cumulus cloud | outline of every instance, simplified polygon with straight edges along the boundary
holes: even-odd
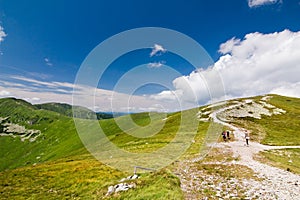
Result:
[[[175,78],[172,83],[174,90],[167,90],[156,94],[141,96],[119,93],[107,90],[85,86],[76,86],[75,94],[78,98],[78,105],[88,106],[93,109],[97,108],[97,111],[108,111],[113,106],[114,111],[126,111],[129,107],[132,112],[148,109],[150,111],[155,108],[168,112],[181,109],[185,109],[230,98],[245,97],[273,93],[287,96],[300,97],[300,32],[293,32],[289,30],[265,34],[256,32],[247,34],[244,38],[232,38],[220,45],[219,52],[223,54],[212,66],[206,69],[200,69],[192,72],[188,75]],[[40,98],[40,103],[52,101],[72,103],[72,96],[74,84],[62,82],[48,82],[26,77],[16,76],[11,76],[9,80],[0,80],[0,95],[7,95],[12,94],[16,97],[21,98],[27,98],[34,102],[32,97]]]
[[[233,47],[238,45],[240,43],[240,39],[233,38],[220,45],[220,47],[219,52],[223,54],[229,53]]]
[[[1,25],[0,28],[0,42],[2,42],[7,35],[4,31],[4,29]]]
[[[175,92],[181,91],[181,99],[185,102],[189,101],[207,102],[212,102],[215,100],[221,100],[227,98],[232,98],[252,96],[271,93],[296,97],[300,97],[300,32],[292,32],[288,30],[267,34],[257,33],[259,32],[247,34],[243,39],[231,39],[220,45],[220,52],[224,53],[214,65],[205,70],[191,72],[191,75],[179,77],[173,81]],[[167,92],[163,92],[157,95],[159,97],[169,98]],[[225,87],[225,93],[222,89],[221,84]]]
[[[177,100],[178,92],[180,96],[181,94],[180,95],[181,91],[180,93],[178,90],[176,95],[175,91],[163,91],[159,93],[154,95],[150,95],[150,98],[157,100],[172,101],[170,102],[175,101]]]
[[[223,100],[225,94],[224,89],[221,78],[217,71],[210,68],[210,69],[198,71],[193,71],[190,75],[184,76],[179,77],[173,80],[173,86],[176,90],[168,90],[160,92],[161,93],[151,95],[150,98],[164,102],[174,106],[174,108],[178,108],[179,110],[183,110],[191,108],[198,107],[208,102],[212,103],[218,101]]]
[[[264,5],[279,3],[282,3],[282,0],[248,0],[248,5],[250,8],[255,7],[261,6]]]
[[[270,93],[276,94],[280,94],[284,96],[295,97],[296,97],[300,98],[300,82],[296,82],[298,83],[287,83],[284,85],[277,87],[279,88],[274,88]]]
[[[214,65],[214,69],[219,71],[223,78],[226,90],[231,96],[240,96],[255,95],[267,93],[272,93],[285,94],[284,90],[288,88],[293,91],[294,96],[300,96],[300,90],[297,90],[297,87],[291,87],[297,85],[300,81],[299,75],[300,73],[300,32],[292,32],[288,30],[283,30],[285,31],[267,34],[257,33],[259,32],[247,34],[243,40],[227,49],[227,54],[223,55]],[[281,88],[280,90],[275,88]]]
[[[152,52],[151,50],[150,57],[151,57],[158,54],[159,53],[165,53],[167,51],[163,46],[158,44],[154,44],[153,48],[152,46]]]

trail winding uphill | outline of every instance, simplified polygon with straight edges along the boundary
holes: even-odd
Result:
[[[259,195],[261,199],[289,199],[293,200],[296,199],[300,199],[300,176],[287,171],[270,166],[266,164],[261,163],[253,159],[254,154],[264,150],[277,149],[296,148],[300,148],[300,146],[269,146],[260,144],[255,142],[251,142],[249,146],[245,146],[244,135],[244,130],[222,121],[217,118],[217,113],[222,111],[218,111],[214,113],[213,112],[212,117],[215,122],[220,123],[233,129],[233,134],[235,135],[236,141],[224,144],[232,149],[235,157],[239,157],[240,159],[236,164],[244,165],[250,168],[259,175],[257,176],[263,179],[260,185],[254,184],[250,185],[249,188],[248,194],[264,194],[264,196]]]
[[[219,123],[232,129],[236,141],[225,143],[218,143],[217,146],[223,149],[223,152],[230,151],[234,154],[233,155],[239,161],[233,160],[226,163],[215,162],[209,164],[218,164],[230,166],[234,165],[237,166],[245,166],[252,169],[255,173],[259,180],[242,180],[242,182],[233,179],[228,181],[231,183],[226,183],[226,180],[222,182],[218,182],[219,185],[225,184],[227,192],[225,193],[220,193],[225,189],[218,189],[218,186],[213,186],[218,190],[214,190],[216,199],[237,199],[237,195],[229,194],[236,190],[229,187],[241,187],[243,187],[244,195],[243,199],[268,199],[293,200],[300,199],[300,176],[284,170],[261,163],[253,159],[254,155],[261,151],[275,149],[300,148],[300,146],[269,146],[250,141],[250,146],[245,146],[245,129],[227,123],[227,120],[221,117],[226,111],[230,110],[239,105],[232,105],[215,111],[210,114],[210,118],[212,118],[214,122]],[[185,164],[185,168],[181,172],[180,177],[182,184],[182,188],[185,194],[186,199],[194,199],[199,197],[195,194],[195,189],[199,191],[198,187],[204,187],[205,185],[201,182],[201,178],[199,182],[199,177],[205,177],[204,179],[212,180],[217,178],[210,176],[204,176],[202,172],[195,170],[191,170],[193,165],[189,160]],[[197,162],[200,160],[194,159],[193,161]],[[235,182],[232,186],[231,182]],[[194,190],[193,192],[188,190]],[[203,198],[206,199],[211,199],[209,198]]]

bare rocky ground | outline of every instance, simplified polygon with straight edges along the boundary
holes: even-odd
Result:
[[[237,102],[232,105],[210,113],[205,113],[216,122],[231,128],[235,137],[235,141],[226,143],[218,143],[214,148],[218,150],[218,153],[212,151],[212,157],[217,157],[216,159],[199,161],[201,159],[186,160],[179,164],[177,173],[181,181],[181,187],[187,199],[259,199],[263,200],[278,199],[293,200],[300,199],[300,176],[285,170],[279,169],[257,161],[253,159],[254,155],[263,150],[293,148],[300,148],[300,146],[270,146],[264,145],[251,141],[249,146],[245,146],[244,133],[245,129],[231,125],[226,122],[232,117],[243,117],[247,116],[259,118],[263,115],[281,114],[286,112],[267,103],[268,97],[263,97],[259,103],[255,103],[251,101]]]
[[[21,126],[17,124],[7,122],[7,119],[9,118],[0,118],[0,128],[1,126],[0,133],[0,137],[3,136],[17,138],[15,137],[20,137],[21,141],[23,142],[26,140],[33,142],[41,135],[41,131],[39,130],[27,129],[23,126]]]

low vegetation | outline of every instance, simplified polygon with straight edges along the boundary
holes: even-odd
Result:
[[[130,175],[111,168],[94,159],[85,148],[77,133],[73,119],[67,116],[65,108],[57,107],[58,111],[47,106],[38,108],[22,100],[10,99],[0,99],[0,118],[8,117],[9,122],[21,125],[28,129],[40,130],[41,134],[34,143],[27,140],[21,141],[20,137],[0,136],[0,199],[97,199],[105,197],[108,186],[117,184],[120,179]],[[216,140],[226,128],[213,123],[197,120],[196,115],[199,109],[194,109],[178,113],[172,113],[162,116],[158,113],[146,113],[132,114],[130,117],[137,126],[133,128],[121,129],[118,123],[126,122],[126,116],[98,121],[107,137],[118,147],[130,152],[139,153],[148,153],[159,149],[170,143],[177,134],[187,134],[191,145],[179,160],[191,159],[200,154],[204,155],[208,154],[205,160],[206,164],[197,163],[195,168],[207,175],[213,174],[222,179],[232,178],[242,180],[253,176],[253,172],[247,168],[239,166],[215,165],[209,163],[217,160],[221,162],[231,162],[239,158],[233,158],[230,153],[220,149],[211,149],[203,145],[203,141],[210,142]],[[275,95],[268,101],[272,104],[287,111],[284,115],[263,116],[261,120],[250,118],[236,119],[235,123],[252,131],[250,139],[272,145],[300,145],[299,134],[300,99],[284,97]],[[179,179],[173,174],[175,163],[166,169],[144,174],[136,181],[137,187],[133,190],[115,194],[109,199],[184,199],[180,186]],[[299,173],[299,150],[294,149],[281,152],[270,151],[262,153],[260,159],[273,165]],[[214,192],[208,189],[201,192],[202,198]],[[289,154],[292,162],[288,161],[285,152]],[[185,122],[180,124],[183,114]],[[262,97],[255,97],[256,102]],[[229,169],[224,171],[225,167]]]
[[[286,111],[286,113],[282,114],[275,115],[269,116],[262,116],[262,119],[257,119],[249,117],[236,119],[233,123],[252,131],[251,132],[251,139],[262,143],[268,145],[274,145],[278,146],[283,145],[300,145],[299,133],[300,127],[300,99],[298,98],[285,97],[276,95],[271,95],[271,98],[267,102],[271,104]],[[260,98],[256,97],[256,101],[259,101]]]
[[[160,200],[169,199],[183,199],[183,194],[180,188],[180,182],[177,176],[176,176],[168,170],[161,170],[156,172],[143,174],[140,178],[135,181],[137,186],[135,189],[131,190],[121,193],[117,193],[111,196],[107,197],[107,199],[113,199],[120,200],[125,199],[132,200],[141,199],[139,200],[146,199],[156,199]]]
[[[112,184],[120,179],[124,174],[118,171],[112,169],[102,164],[89,156],[82,155],[78,157],[70,157],[66,159],[60,159],[53,162],[49,162],[18,168],[13,170],[5,171],[0,173],[0,199],[96,199],[106,188],[108,184]]]
[[[279,149],[277,150],[272,150],[261,152],[256,157],[256,159],[264,163],[270,164],[270,165],[281,168],[285,170],[290,171],[297,174],[300,174],[300,167],[299,169],[300,163],[300,149]]]

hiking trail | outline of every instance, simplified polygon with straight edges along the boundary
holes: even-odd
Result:
[[[300,148],[300,146],[270,146],[257,143],[250,140],[250,145],[246,146],[244,137],[245,129],[235,126],[224,121],[219,118],[218,114],[237,106],[235,105],[217,110],[211,113],[210,116],[214,122],[221,124],[228,127],[233,130],[235,141],[223,143],[217,143],[216,146],[223,149],[224,152],[232,152],[234,157],[238,159],[227,162],[220,162],[208,163],[213,164],[225,165],[245,166],[253,170],[258,180],[250,179],[246,179],[238,180],[233,178],[229,180],[224,180],[220,181],[221,177],[214,177],[214,175],[210,175],[204,174],[201,170],[197,170],[197,158],[192,161],[186,161],[181,164],[182,170],[179,170],[179,176],[181,180],[181,186],[186,199],[198,199],[197,191],[201,190],[209,189],[214,191],[214,199],[240,199],[239,192],[240,191],[244,191],[243,199],[281,199],[290,200],[300,199],[300,175],[294,174],[288,171],[277,168],[260,162],[253,159],[254,155],[261,151],[275,149]],[[204,198],[205,199],[211,199],[212,196]],[[238,191],[237,188],[241,189]]]

